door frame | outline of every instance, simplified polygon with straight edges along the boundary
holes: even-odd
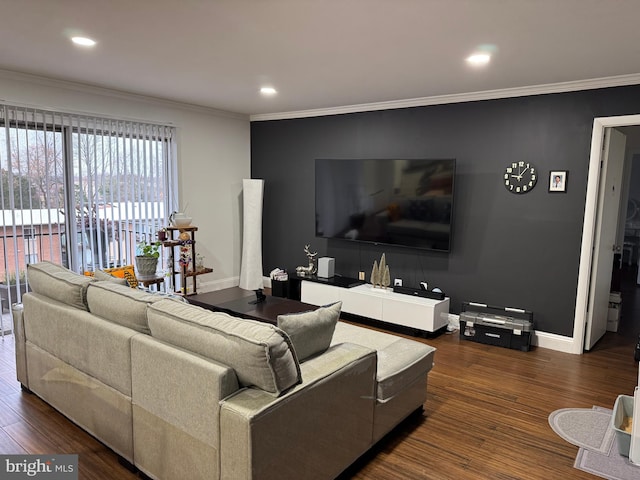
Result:
[[[577,289],[573,336],[570,353],[580,354],[584,352],[587,311],[589,299],[589,289],[591,278],[597,213],[599,208],[598,195],[598,189],[601,182],[602,171],[600,165],[606,128],[640,125],[640,114],[610,117],[598,117],[594,119],[591,146],[584,219]]]

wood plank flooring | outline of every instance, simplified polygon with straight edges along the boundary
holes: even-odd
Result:
[[[429,377],[428,398],[423,412],[408,419],[343,474],[341,478],[388,480],[403,479],[594,479],[591,475],[572,468],[578,449],[557,436],[548,425],[548,414],[559,408],[600,406],[611,408],[618,394],[631,394],[638,381],[638,364],[633,361],[633,347],[638,334],[639,316],[632,312],[624,315],[620,333],[607,333],[592,352],[579,356],[542,349],[522,352],[459,340],[458,334],[444,334],[434,338],[417,340],[436,346],[435,366]],[[15,378],[13,336],[7,336],[0,343],[0,453],[79,453],[79,478],[125,480],[139,478],[120,465],[115,454],[66,419],[34,395],[22,392]]]
[[[375,453],[357,464],[344,478],[369,479],[585,479],[594,477],[572,467],[578,449],[557,436],[548,425],[548,416],[553,410],[570,407],[589,408],[595,405],[611,408],[618,394],[632,394],[638,379],[638,364],[633,361],[633,345],[610,332],[592,353],[578,356],[541,349],[523,352],[487,346],[460,340],[457,334],[443,336],[425,341],[438,348],[435,359],[435,366],[429,377],[428,397],[422,417],[405,423],[379,444]]]

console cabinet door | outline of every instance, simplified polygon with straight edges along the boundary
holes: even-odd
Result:
[[[321,284],[316,282],[306,281],[302,281],[301,288],[301,300],[302,302],[320,306],[329,304],[341,300],[343,303],[341,311],[378,320],[382,320],[382,299],[375,297],[377,296],[363,294],[359,291],[359,287],[347,288]]]
[[[425,331],[433,332],[448,324],[449,300],[448,298],[443,301],[437,301],[420,298],[413,298],[403,295],[404,298],[391,297],[384,300],[383,313],[383,321],[394,324],[401,325]]]

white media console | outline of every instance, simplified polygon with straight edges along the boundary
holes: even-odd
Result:
[[[301,281],[301,302],[319,306],[342,300],[342,311],[396,325],[408,327],[428,332],[434,332],[447,325],[450,301],[448,297],[443,300],[437,300],[405,294],[396,293],[391,290],[376,288],[369,284],[364,284],[349,288],[305,280]]]

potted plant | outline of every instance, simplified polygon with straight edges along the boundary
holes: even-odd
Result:
[[[159,256],[159,252],[161,244],[160,242],[149,242],[143,241],[138,244],[138,255],[136,255],[136,266],[138,273],[141,277],[153,277],[156,273]]]
[[[21,296],[26,292],[27,284],[24,271],[21,271],[16,274],[16,272],[8,272],[5,276],[4,281],[0,282],[0,301],[2,305],[1,310],[4,312],[8,312],[10,303],[16,302],[18,298],[18,288]]]

